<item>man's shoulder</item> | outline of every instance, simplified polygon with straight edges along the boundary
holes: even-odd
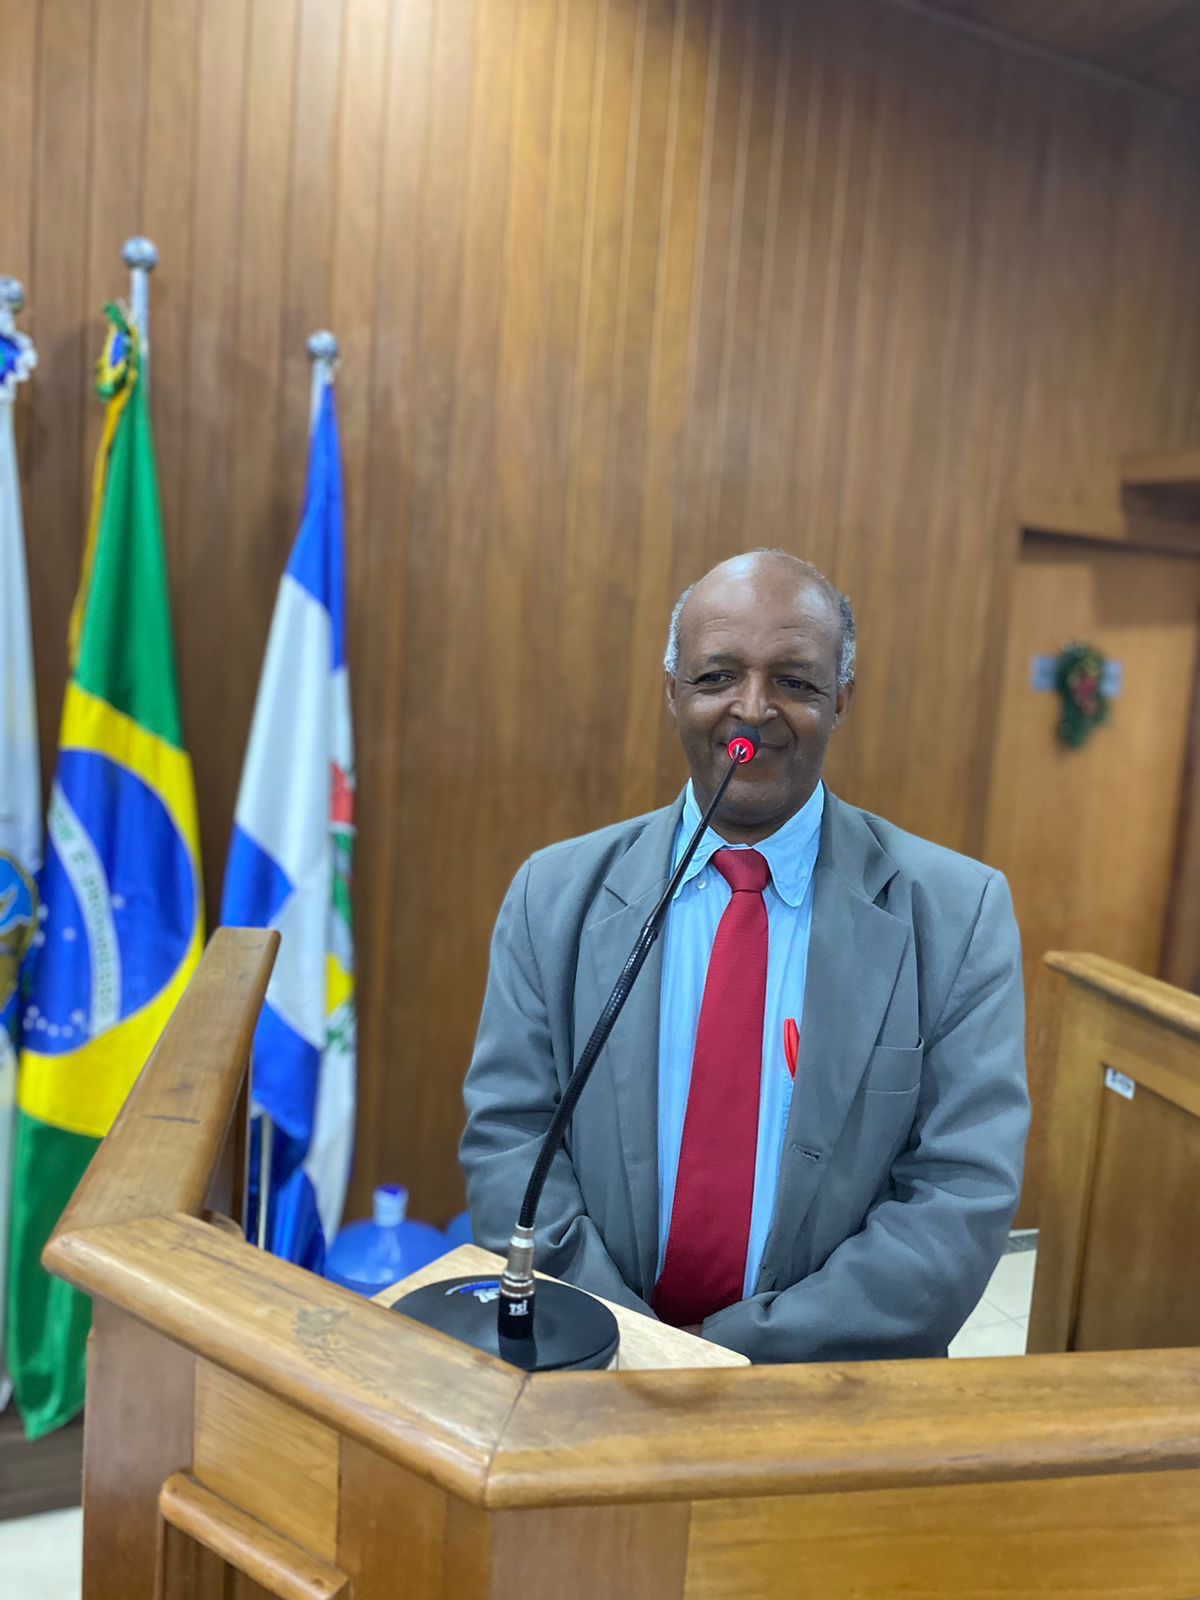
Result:
[[[531,926],[537,926],[547,938],[563,940],[592,913],[592,908],[638,897],[666,872],[680,804],[678,800],[670,806],[545,846],[526,859],[516,876],[509,893],[520,898]],[[606,884],[616,892],[616,901],[604,891]]]
[[[680,804],[676,799],[671,805],[542,847],[528,858],[525,865],[530,874],[543,881],[563,877],[573,877],[612,864],[629,850],[649,828],[666,827]]]
[[[935,898],[944,893],[958,897],[967,896],[977,902],[990,882],[1004,879],[997,870],[974,858],[905,829],[884,817],[856,806],[838,797],[833,797],[845,825],[864,827],[903,878],[921,886]]]

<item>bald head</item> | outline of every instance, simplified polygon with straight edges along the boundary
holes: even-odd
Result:
[[[856,624],[851,603],[816,566],[785,551],[773,549],[760,549],[735,556],[719,564],[682,592],[672,611],[664,660],[666,670],[673,674],[678,671],[681,629],[685,612],[694,595],[702,602],[713,592],[731,584],[743,589],[761,584],[774,590],[811,588],[823,596],[839,620],[840,634],[837,668],[837,686],[844,689],[854,678],[856,650]]]

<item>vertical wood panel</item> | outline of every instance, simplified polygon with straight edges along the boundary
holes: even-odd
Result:
[[[185,542],[184,512],[188,427],[188,384],[179,377],[189,371],[194,215],[197,145],[197,69],[200,33],[199,0],[181,0],[167,7],[152,0],[149,7],[141,228],[158,246],[161,263],[152,280],[152,330],[155,372],[152,407],[167,560],[177,629],[188,591],[183,581]],[[199,686],[185,669],[180,682],[185,731],[196,718]]]
[[[603,0],[566,0],[559,7],[552,97],[554,130],[547,190],[547,255],[552,264],[543,313],[548,351],[544,422],[540,451],[542,572],[556,579],[538,612],[545,642],[548,679],[563,681],[573,618],[565,598],[568,591],[569,525],[577,433],[576,420],[584,378],[576,351],[585,296],[590,283],[589,271],[594,117],[607,29],[607,6]],[[546,786],[546,819],[550,838],[572,833],[574,751],[565,736],[557,742],[558,778]]]
[[[92,330],[82,320],[85,285],[84,248],[87,225],[87,179],[94,8],[88,0],[41,0],[36,93],[37,119],[34,176],[34,238],[27,292],[37,312],[32,327],[38,340],[39,365],[32,389],[31,442],[26,461],[25,507],[27,548],[36,556],[28,565],[39,725],[43,736],[43,780],[48,781],[66,677],[66,630],[83,543],[81,516],[86,483],[81,469]]]
[[[1004,1595],[1058,1594],[1073,1600],[1144,1600],[1194,1594],[1200,1569],[1191,1508],[1200,1483],[1195,1473],[1172,1472],[1153,1475],[1104,1476],[893,1491],[699,1503],[692,1516],[685,1600],[731,1600],[749,1594],[789,1592],[815,1597],[854,1596],[854,1600],[888,1600],[899,1594],[929,1600],[989,1600]]]
[[[849,585],[842,554],[844,516],[841,505],[843,462],[851,421],[859,275],[875,163],[878,80],[864,41],[870,19],[862,7],[841,7],[838,12],[827,51],[810,53],[802,41],[808,16],[798,16],[793,55],[793,82],[799,66],[809,87],[805,138],[815,143],[812,197],[798,252],[793,333],[787,351],[787,372],[801,375],[792,435],[793,469],[781,473],[782,512],[792,514],[792,549],[802,550],[846,589]]]
[[[633,599],[628,716],[624,742],[621,799],[621,814],[632,815],[652,808],[657,794],[664,729],[661,665],[666,624],[675,596],[678,536],[673,521],[685,427],[696,376],[694,353],[693,268],[701,219],[700,177],[709,77],[710,8],[693,4],[676,7],[669,52],[656,76],[668,101],[660,230],[649,346],[643,480],[637,515],[639,544]]]
[[[705,115],[706,151],[702,157],[704,221],[696,262],[693,356],[697,380],[693,394],[680,497],[676,510],[680,550],[686,552],[687,582],[734,548],[714,527],[716,491],[722,476],[719,454],[722,419],[728,408],[729,363],[734,339],[732,321],[738,302],[738,241],[744,193],[748,120],[753,92],[753,42],[759,26],[757,11],[720,0],[714,9],[714,47],[710,55],[710,83]]]
[[[510,172],[515,18],[511,9],[483,5],[474,31],[463,215],[461,297],[454,325],[446,327],[445,365],[452,376],[447,466],[437,524],[443,531],[437,609],[430,620],[443,637],[458,640],[455,650],[438,649],[436,667],[418,666],[438,721],[432,726],[427,782],[443,826],[426,857],[415,900],[422,917],[413,934],[423,938],[428,992],[455,996],[471,961],[470,932],[461,919],[444,915],[447,904],[464,904],[495,871],[495,853],[487,844],[489,822],[470,774],[483,770],[493,774],[493,802],[502,820],[510,800],[504,767],[507,730],[496,700],[505,693],[489,666],[522,630],[519,551],[505,548],[505,530],[498,512],[497,416],[506,403],[499,384],[501,312],[507,288],[505,258]],[[436,1017],[422,1001],[406,1031],[413,1044],[394,1079],[400,1093],[423,1107],[423,1133],[437,1146],[454,1149],[461,1118],[456,1100],[425,1095],[429,1055],[445,1045],[462,1060],[469,1051],[475,1025],[470,1006]],[[510,700],[517,667],[503,674]],[[465,717],[461,709],[474,702],[477,714]]]
[[[88,1349],[88,1386],[84,1458],[84,1499],[87,1507],[83,1551],[88,1600],[126,1600],[130,1596],[153,1595],[159,1527],[158,1496],[165,1477],[188,1466],[192,1454],[195,1357],[106,1303],[97,1304]]]
[[[218,769],[205,787],[216,818],[231,817],[270,619],[293,529],[288,527],[303,471],[302,458],[282,462],[278,451],[285,363],[283,317],[288,249],[289,185],[280,178],[288,169],[296,94],[298,0],[256,0],[246,13],[244,121],[241,133],[237,273],[229,310],[236,351],[224,378],[232,440],[229,468],[225,602],[230,644],[219,660],[224,711]],[[219,902],[224,840],[204,859],[213,921]]]
[[[1031,296],[1039,259],[1033,246],[1013,256],[1011,240],[1032,237],[1042,201],[1038,150],[1048,100],[1012,60],[1001,62],[983,90],[964,74],[963,93],[980,101],[966,215],[975,246],[966,259],[969,282],[961,360],[968,377],[967,389],[954,401],[957,436],[946,461],[945,542],[927,613],[936,623],[924,631],[916,704],[945,704],[945,721],[957,728],[975,727],[975,735],[948,740],[939,731],[940,717],[918,717],[912,727],[908,762],[914,776],[922,771],[950,821],[941,831],[971,853],[980,850],[989,768],[991,725],[978,709],[991,696],[1001,668],[1006,595],[1015,548],[1014,485],[1017,477],[1021,411],[1005,397],[1022,393],[1035,347],[1013,336]],[[949,672],[940,623],[943,618],[958,619],[959,665]],[[906,806],[909,816],[921,811],[920,798],[914,791]],[[1013,147],[1027,150],[1025,161],[1010,159]]]
[[[488,685],[481,725],[491,731],[485,761],[495,780],[495,808],[467,801],[473,819],[470,874],[503,889],[502,840],[510,833],[523,762],[529,758],[549,781],[550,753],[531,749],[522,732],[550,667],[540,629],[529,630],[530,649],[513,666],[513,674],[490,675],[487,663],[504,658],[512,634],[525,632],[522,614],[529,601],[531,571],[543,563],[543,579],[552,593],[558,586],[558,553],[539,524],[538,463],[543,441],[539,403],[545,381],[546,347],[542,323],[548,272],[548,189],[554,133],[554,78],[561,6],[553,0],[524,0],[508,23],[513,30],[513,50],[504,64],[512,95],[504,96],[499,62],[489,76],[492,94],[503,99],[505,148],[503,181],[507,196],[504,237],[496,249],[495,273],[502,275],[495,380],[494,466],[491,481],[480,485],[484,547],[477,553],[489,603],[481,608],[475,598],[477,654],[466,648],[463,655],[476,682]],[[464,1040],[469,1040],[473,1018],[464,1019]],[[460,684],[460,695],[470,696],[470,678]]]
[[[400,1112],[414,1142],[444,1151],[444,1163],[452,1162],[453,1096],[427,1093],[430,1055],[444,1047],[451,1058],[462,1055],[465,1005],[459,1007],[461,974],[450,970],[444,1006],[430,1003],[434,971],[448,972],[448,945],[458,938],[457,920],[444,914],[458,884],[441,882],[437,870],[464,841],[444,828],[425,840],[404,823],[418,794],[436,815],[457,781],[468,791],[470,766],[458,767],[460,738],[469,750],[475,730],[470,719],[444,716],[443,693],[454,654],[444,648],[452,596],[449,590],[454,485],[450,471],[457,404],[471,405],[472,395],[459,395],[454,374],[464,310],[464,257],[468,212],[477,19],[475,4],[439,3],[433,9],[419,204],[401,223],[403,252],[417,253],[412,359],[405,378],[411,394],[411,454],[404,479],[389,478],[389,491],[402,497],[399,527],[405,530],[402,612],[391,614],[389,625],[400,632],[399,688],[389,710],[389,727],[395,734],[396,801],[387,825],[398,835],[382,913],[390,938],[379,972],[386,991],[380,1041],[388,1064],[380,1121],[374,1129],[381,1171],[408,1176],[410,1162],[396,1147],[391,1119]],[[392,983],[391,973],[422,971],[421,984]],[[470,652],[473,641],[464,637],[459,646]]]
[[[491,923],[506,881],[531,848],[668,800],[683,769],[661,702],[660,653],[676,591],[730,550],[779,543],[822,564],[856,599],[862,638],[860,694],[835,742],[829,776],[843,794],[954,847],[981,849],[986,795],[984,697],[995,674],[1019,497],[1092,508],[1112,493],[1118,454],[1185,443],[1200,425],[1200,141],[1194,109],[872,0],[362,0],[42,0],[6,8],[0,134],[13,159],[0,226],[0,269],[25,275],[42,364],[21,410],[41,729],[49,764],[63,695],[64,632],[82,544],[100,303],[124,285],[119,242],[139,228],[156,237],[154,407],[186,726],[198,778],[207,894],[216,902],[266,629],[304,487],[310,331],[322,323],[338,332],[348,515],[350,645],[359,763],[360,1138],[355,1205],[385,1176],[409,1182],[416,1211],[442,1221],[462,1198],[453,1150]]]
[[[197,1479],[215,1493],[320,1558],[333,1562],[337,1549],[339,1437],[331,1428],[217,1367],[201,1361],[196,1368],[192,1470]]]
[[[645,4],[601,0],[594,67],[578,315],[573,354],[574,363],[563,579],[558,601],[565,612],[559,673],[572,686],[573,716],[558,726],[562,777],[588,827],[600,825],[610,800],[613,760],[596,761],[595,752],[618,750],[627,663],[620,658],[617,636],[620,625],[609,606],[611,563],[615,558],[611,512],[612,431],[616,426],[619,400],[613,362],[620,335],[622,273],[632,127],[636,114],[634,77]]]
[[[1179,0],[1123,0],[1119,5],[1103,0],[1080,0],[1048,6],[1041,0],[931,0],[932,8],[1007,33],[1020,40],[1088,59],[1116,73],[1193,94],[1200,85],[1200,19],[1192,6]]]
[[[349,1439],[341,1440],[338,1504],[339,1510],[337,1564],[353,1577],[356,1600],[384,1600],[395,1593],[401,1574],[403,1588],[413,1595],[451,1593],[468,1600],[481,1591],[464,1584],[447,1585],[445,1574],[455,1554],[456,1541],[447,1537],[447,1523],[456,1507],[465,1520],[479,1523],[484,1515],[453,1501],[440,1489]]]
[[[3,11],[4,50],[0,58],[0,150],[5,151],[5,201],[4,252],[0,275],[15,276],[27,285],[32,267],[35,181],[36,99],[40,4],[8,2]],[[32,315],[26,314],[26,326],[32,325]]]
[[[1109,1093],[1103,1096],[1086,1247],[1079,1284],[1073,1350],[1119,1350],[1193,1347],[1200,1342],[1200,1299],[1196,1285],[1200,1257],[1193,1237],[1178,1228],[1178,1218],[1194,1213],[1200,1201],[1200,1126],[1195,1103],[1189,1108],[1140,1084],[1133,1102]],[[1146,1184],[1147,1152],[1153,1152],[1154,1183]],[[1192,1084],[1193,1095],[1200,1100],[1200,1085]]]
[[[339,95],[332,258],[332,319],[336,321],[341,363],[353,379],[338,392],[338,411],[346,482],[353,488],[346,507],[347,578],[351,613],[372,627],[366,484],[373,422],[372,387],[378,308],[382,293],[380,279],[386,122],[392,18],[389,0],[368,0],[353,7],[352,23],[344,31]],[[363,727],[368,701],[363,673],[351,679],[356,725]],[[360,663],[365,639],[360,631]]]
[[[383,1104],[391,1098],[390,1072],[382,1065],[398,1052],[390,1007],[396,944],[393,884],[407,842],[393,825],[410,735],[403,718],[405,617],[408,605],[407,525],[402,488],[411,481],[417,382],[417,318],[420,272],[413,227],[422,199],[434,17],[432,8],[392,0],[380,206],[378,294],[372,368],[358,380],[370,385],[371,427],[362,493],[365,521],[361,550],[372,593],[388,599],[367,609],[361,639],[356,635],[350,670],[355,700],[359,789],[356,899],[360,1060],[378,1060],[380,1069],[358,1073],[358,1155],[354,1178],[357,1205],[363,1205],[378,1174],[396,1169],[408,1156],[386,1134]]]
[[[124,240],[139,231],[145,154],[143,134],[147,94],[147,34],[148,0],[97,0],[92,65],[91,121],[88,139],[87,213],[88,217],[87,258],[84,298],[79,309],[96,357],[104,338],[103,305],[110,300],[129,298],[129,275],[121,257]],[[89,481],[103,426],[103,406],[98,397],[89,394],[85,408],[83,478]]]
[[[382,329],[388,326],[389,287],[384,274],[388,188],[396,180],[396,163],[389,160],[389,108],[393,90],[392,47],[402,25],[390,0],[372,0],[352,7],[344,33],[339,94],[330,318],[336,325],[342,369],[352,377],[337,390],[346,492],[345,519],[348,611],[357,624],[351,685],[352,716],[356,733],[356,779],[360,789],[381,793],[380,743],[363,736],[368,727],[381,727],[379,671],[380,651],[393,631],[388,616],[371,600],[381,576],[377,545],[385,539],[389,557],[396,544],[396,530],[387,504],[378,504],[379,530],[373,526],[374,504],[370,502],[377,437],[385,433],[382,408],[376,404],[381,360]],[[381,837],[387,833],[370,814],[364,823],[360,806],[357,886],[355,893],[360,948],[372,938],[375,880],[362,866],[378,861]],[[359,1037],[365,1052],[376,1053],[379,1011],[364,1009],[359,988]],[[378,1074],[360,1074],[359,1099],[373,1107]],[[360,1167],[375,1169],[376,1153],[360,1141]],[[383,570],[390,575],[396,570],[389,558]]]
[[[744,37],[739,90],[729,273],[722,315],[723,338],[707,510],[707,548],[718,556],[744,546],[745,535],[754,533],[747,520],[752,418],[763,343],[760,310],[772,263],[767,248],[777,231],[778,165],[782,157],[782,130],[779,124],[781,90],[786,78],[782,18],[778,7],[763,7],[743,12],[736,21]]]
[[[288,206],[281,314],[279,425],[275,474],[289,512],[285,523],[290,530],[276,556],[280,565],[285,561],[303,501],[303,484],[310,416],[310,365],[305,342],[315,328],[329,326],[333,319],[332,284],[339,83],[343,38],[349,8],[338,0],[297,0],[295,74],[287,181]],[[346,93],[356,94],[356,86],[347,84]]]
[[[199,792],[206,797],[199,816],[206,903],[210,920],[218,916],[220,880],[217,869],[227,847],[237,775],[227,756],[226,717],[212,715],[212,694],[223,673],[224,656],[212,648],[230,611],[236,573],[229,560],[223,532],[230,526],[234,458],[245,443],[234,436],[228,389],[237,354],[236,314],[241,212],[243,130],[248,111],[245,95],[248,0],[206,0],[199,8],[195,121],[190,132],[195,142],[186,376],[175,373],[170,381],[187,383],[186,436],[173,584],[175,640],[181,678],[193,691],[184,703],[185,726]]]
[[[5,220],[0,225],[0,275],[15,276],[25,285],[27,300],[18,325],[37,342],[36,307],[31,303],[30,288],[34,240],[38,62],[40,5],[10,3],[4,13],[4,48],[0,55],[0,148],[6,152]],[[14,423],[19,471],[24,482],[31,478],[33,455],[33,398],[14,407]]]
[[[815,133],[827,150],[818,160],[816,204],[829,240],[824,272],[816,256],[814,272],[804,271],[798,307],[802,320],[792,351],[800,366],[818,362],[814,383],[806,382],[797,422],[797,479],[807,499],[785,544],[832,569],[839,582],[853,594],[861,615],[870,608],[865,586],[874,578],[874,565],[859,571],[860,544],[844,542],[858,527],[872,526],[871,553],[886,564],[890,542],[888,521],[876,508],[892,501],[881,481],[894,459],[878,449],[889,371],[890,301],[901,290],[883,224],[895,189],[886,162],[890,150],[889,123],[907,75],[888,56],[896,41],[886,14],[879,21],[888,32],[877,55],[866,50],[860,28],[849,17],[840,68],[817,87],[821,116]],[[856,736],[859,715],[834,743],[833,770],[851,792],[860,781],[859,754],[864,741]],[[863,684],[869,682],[870,658],[864,651]],[[868,458],[880,462],[875,471],[865,470]]]
[[[688,1564],[689,1505],[672,1503],[652,1505],[557,1508],[552,1511],[521,1511],[496,1514],[489,1520],[491,1596],[506,1596],[523,1587],[536,1596],[571,1593],[575,1600],[605,1600],[616,1593],[630,1600],[656,1600],[660,1597],[683,1594]]]
[[[780,31],[773,37],[768,30],[764,36],[770,49],[764,67],[772,76],[769,103],[764,82],[763,98],[770,113],[770,144],[763,157],[766,187],[761,288],[751,347],[755,360],[755,378],[748,395],[745,525],[761,529],[764,546],[786,545],[786,532],[776,529],[768,496],[780,483],[785,453],[790,442],[786,396],[801,386],[770,353],[788,333],[792,309],[793,261],[808,258],[799,235],[806,189],[811,183],[812,142],[805,124],[811,98],[819,106],[807,83],[798,95],[793,88],[795,11],[784,7]]]

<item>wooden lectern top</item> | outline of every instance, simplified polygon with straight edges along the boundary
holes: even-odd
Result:
[[[693,1367],[747,1367],[750,1363],[745,1356],[597,1296],[611,1310],[619,1326],[620,1342],[617,1369],[623,1372]],[[503,1258],[472,1243],[457,1248],[374,1297],[376,1303],[389,1308],[398,1297],[441,1280],[459,1276],[499,1277],[504,1267]],[[545,1279],[548,1275],[536,1272],[536,1277]]]

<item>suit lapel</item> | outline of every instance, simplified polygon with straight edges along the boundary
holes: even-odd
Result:
[[[765,1280],[785,1265],[850,1111],[889,1004],[909,936],[907,924],[873,903],[896,869],[862,818],[827,791],[821,846],[814,878],[814,904],[797,1070],[781,1168],[775,1219],[764,1255],[762,1275]]]
[[[643,1296],[653,1289],[658,1253],[658,1049],[663,937],[659,934],[596,1067],[610,1076],[617,1104],[619,1128],[618,1151],[623,1162],[629,1189]],[[672,847],[683,803],[682,798],[656,814],[610,870],[597,901],[597,916],[582,930],[575,1052],[580,1053],[644,922],[665,887],[669,875]]]

